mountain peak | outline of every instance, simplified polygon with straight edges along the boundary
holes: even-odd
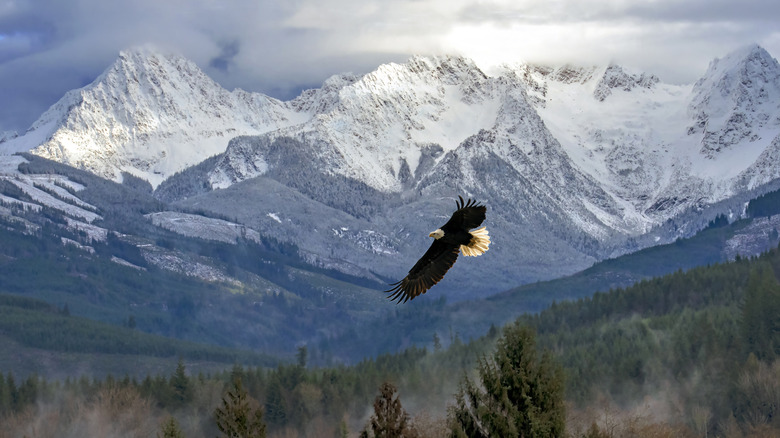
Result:
[[[689,110],[694,117],[696,123],[688,129],[689,134],[703,132],[702,151],[705,155],[712,157],[715,153],[745,140],[752,142],[761,138],[760,130],[768,126],[780,126],[780,121],[777,117],[777,102],[780,98],[780,65],[763,47],[753,44],[734,51],[722,58],[713,60],[704,76],[695,83]]]
[[[339,99],[338,95],[341,89],[354,83],[359,79],[356,75],[349,73],[344,73],[331,76],[325,80],[320,88],[310,89],[305,90],[297,97],[290,102],[290,106],[299,112],[316,113],[323,113],[329,111],[338,103]]]
[[[180,55],[172,52],[167,52],[153,46],[145,45],[121,51],[113,64],[91,84],[87,87],[95,87],[107,82],[109,86],[116,87],[128,93],[141,92],[150,92],[155,95],[175,93],[181,85],[186,84],[223,92],[222,88],[202,71],[196,64]]]
[[[729,93],[741,85],[750,86],[750,77],[765,82],[771,82],[780,76],[780,65],[768,52],[757,44],[753,44],[736,50],[721,58],[717,58],[712,61],[703,77],[698,80],[694,86],[696,90],[705,91],[712,88],[719,88],[725,93]]]
[[[606,68],[604,73],[596,86],[593,95],[599,101],[603,101],[612,94],[613,90],[620,89],[627,92],[639,87],[647,89],[651,88],[660,81],[656,76],[643,73],[633,73],[629,72],[624,68],[618,65],[611,65]]]
[[[447,55],[422,56],[418,55],[410,58],[404,64],[390,63],[381,65],[374,71],[365,75],[361,80],[367,84],[374,84],[374,86],[382,87],[386,84],[398,81],[421,83],[430,83],[435,82],[446,85],[461,85],[465,82],[483,81],[487,77],[472,60],[459,56]]]
[[[118,60],[122,60],[130,58],[148,58],[152,57],[175,58],[185,59],[183,57],[175,52],[167,50],[153,44],[142,44],[140,45],[133,46],[120,50],[118,57]]]
[[[29,150],[38,155],[91,171],[106,178],[119,180],[124,171],[143,178],[155,186],[168,176],[208,157],[224,151],[230,138],[240,135],[258,134],[297,122],[298,117],[286,104],[258,93],[248,93],[239,89],[230,93],[209,77],[193,62],[177,54],[149,46],[141,46],[119,52],[117,60],[87,86],[69,92],[42,115],[25,135],[12,140],[3,148],[12,152]]]
[[[741,66],[756,61],[763,64],[768,64],[772,59],[771,55],[762,47],[759,45],[754,43],[738,48],[721,58],[717,58],[712,61],[709,68],[712,70],[714,68],[727,69]]]

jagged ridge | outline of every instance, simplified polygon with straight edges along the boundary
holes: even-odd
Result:
[[[485,74],[472,61],[457,57],[416,57],[403,64],[387,64],[364,76],[340,75],[286,103],[260,95],[222,90],[186,60],[142,51],[127,53],[92,85],[70,93],[44,115],[25,136],[3,142],[5,150],[39,138],[48,128],[53,134],[35,152],[114,177],[123,169],[159,184],[166,176],[183,171],[158,187],[157,197],[227,212],[260,231],[296,243],[311,261],[325,265],[352,264],[392,277],[403,272],[404,263],[386,256],[395,253],[413,262],[427,243],[424,237],[451,208],[451,198],[460,193],[478,198],[489,205],[495,244],[489,268],[480,267],[482,279],[455,272],[447,278],[480,284],[499,273],[510,282],[527,281],[573,271],[604,257],[690,233],[710,216],[686,216],[712,208],[711,216],[731,207],[725,200],[760,191],[780,176],[773,159],[778,155],[780,75],[776,61],[757,45],[715,62],[695,86],[666,85],[653,75],[630,72],[622,67],[574,67],[510,66],[492,77]],[[187,166],[225,150],[196,167]]]

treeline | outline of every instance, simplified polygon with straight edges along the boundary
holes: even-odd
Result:
[[[240,409],[244,426],[255,411],[262,423],[256,428],[277,436],[347,436],[348,431],[369,433],[372,429],[367,413],[379,388],[386,388],[390,381],[396,382],[407,406],[412,406],[416,416],[408,419],[406,436],[439,436],[450,427],[465,430],[454,415],[450,426],[445,425],[446,406],[442,401],[451,398],[453,393],[465,391],[459,384],[477,388],[472,381],[464,378],[464,371],[473,368],[479,352],[499,338],[496,330],[491,336],[469,344],[457,343],[448,349],[431,353],[424,349],[412,348],[395,355],[386,355],[349,367],[314,369],[305,367],[308,353],[305,346],[298,350],[297,363],[273,368],[244,368],[238,365],[223,373],[188,375],[183,360],[169,376],[146,377],[142,380],[127,376],[120,379],[109,376],[101,380],[82,378],[51,382],[32,375],[18,386],[12,373],[0,381],[0,420],[6,427],[0,434],[25,434],[43,416],[50,416],[47,427],[69,437],[79,431],[100,429],[93,421],[123,427],[122,433],[146,433],[156,430],[165,436],[213,436],[223,430],[224,423]],[[549,396],[556,400],[556,427],[562,432],[564,415],[560,370],[550,369],[549,356],[538,364],[532,332],[518,326],[508,332],[503,342],[504,354],[526,355],[532,363],[531,372],[540,369],[555,379],[558,393]],[[79,412],[68,412],[73,404],[83,406],[83,411],[103,418],[79,418]],[[526,361],[512,360],[517,372],[528,370]],[[469,417],[470,408],[464,405],[459,414]],[[142,419],[141,423],[123,423],[126,418]],[[219,436],[265,436],[226,433]],[[485,422],[478,415],[472,421]],[[397,387],[391,384],[394,396]]]
[[[87,381],[46,382],[36,378],[26,385],[39,387],[15,392],[34,395],[17,396],[10,411],[13,418],[46,405],[46,395],[61,387],[87,398],[119,386],[148,402],[159,421],[172,414],[185,436],[212,436],[217,433],[214,412],[238,379],[260,411],[268,434],[278,436],[338,436],[346,431],[371,431],[370,408],[384,382],[392,382],[398,393],[378,405],[385,406],[401,399],[410,413],[408,423],[441,436],[451,433],[456,421],[467,436],[490,435],[487,430],[521,431],[530,410],[550,410],[547,419],[562,418],[561,404],[551,400],[542,407],[517,408],[527,396],[537,401],[559,389],[569,403],[565,421],[568,437],[658,436],[777,436],[780,430],[780,290],[780,252],[776,249],[759,257],[692,269],[573,302],[557,303],[539,314],[521,316],[516,323],[466,343],[455,336],[446,350],[435,337],[433,351],[415,347],[363,361],[351,367],[307,368],[311,352],[306,346],[298,349],[297,363],[269,369],[234,366],[232,370],[212,375],[187,375],[183,362],[171,376]],[[516,420],[492,424],[486,406],[500,406]],[[533,379],[546,382],[533,398],[521,389],[504,392],[501,388],[526,388]],[[540,436],[563,436],[555,419]],[[550,354],[536,353],[537,346]],[[545,373],[527,371],[545,368]]]
[[[780,213],[780,190],[770,192],[760,196],[750,201],[745,212],[751,217],[771,217],[772,215]]]
[[[30,161],[22,166],[22,172],[62,174],[86,187],[77,194],[83,201],[99,206],[101,218],[93,224],[110,230],[105,241],[95,241],[85,232],[62,226],[68,221],[63,212],[44,207],[37,211],[14,210],[14,217],[0,215],[0,291],[35,297],[61,306],[67,303],[72,314],[119,325],[132,318],[138,331],[238,348],[252,348],[279,355],[292,355],[295,343],[334,336],[371,321],[386,308],[375,282],[323,268],[313,267],[302,259],[296,246],[265,236],[261,243],[242,238],[233,243],[216,242],[183,236],[153,225],[143,214],[166,209],[166,205],[153,198],[146,185],[128,176],[122,185],[98,178],[85,172],[35,157],[29,157]],[[26,195],[13,184],[0,182],[0,190],[23,200]],[[189,276],[193,268],[202,269],[209,281]],[[176,273],[157,266],[159,260],[180,271]],[[343,360],[355,361],[364,356],[362,351]],[[118,265],[116,258],[129,262],[133,267]],[[320,330],[328,322],[328,331]]]
[[[780,268],[780,253],[774,250],[754,259],[741,259],[734,262],[699,268],[641,282],[630,288],[595,294],[592,298],[555,304],[548,310],[535,315],[526,315],[520,320],[538,329],[542,346],[561,352],[558,356],[572,377],[567,384],[568,397],[573,400],[583,401],[591,399],[594,391],[605,390],[612,394],[634,395],[645,390],[647,382],[675,381],[681,383],[690,378],[706,376],[708,380],[700,380],[701,389],[694,392],[700,395],[707,389],[707,400],[720,400],[727,404],[728,393],[716,393],[725,386],[715,384],[737,376],[750,355],[771,364],[780,354],[780,289],[777,279]],[[712,406],[716,411],[723,414],[729,406]]]
[[[157,427],[162,419],[173,416],[186,436],[214,436],[218,433],[213,413],[235,381],[240,380],[249,397],[262,407],[264,422],[272,434],[319,436],[335,436],[338,430],[359,430],[377,389],[386,380],[402,381],[401,391],[411,394],[426,388],[434,390],[431,394],[420,393],[421,399],[412,404],[437,406],[442,398],[443,379],[458,380],[462,375],[451,369],[440,378],[431,381],[423,363],[431,361],[432,355],[424,350],[413,348],[397,355],[387,355],[355,366],[324,369],[310,369],[303,366],[306,356],[306,348],[299,350],[299,363],[270,369],[235,366],[229,371],[210,375],[187,375],[183,361],[170,376],[149,376],[140,381],[132,377],[116,378],[110,376],[101,380],[81,379],[50,382],[32,375],[18,385],[10,372],[0,383],[0,423],[14,426],[17,432],[29,426],[29,422],[44,412],[63,409],[63,399],[89,406],[110,394],[124,393],[126,398],[145,400],[140,406],[128,405],[122,415],[138,417],[132,409],[144,409],[144,414],[156,420],[146,428]],[[68,430],[74,427],[74,418],[58,418],[60,430]],[[435,415],[441,415],[443,407],[436,407]],[[112,418],[105,418],[104,422],[113,422]]]
[[[656,398],[673,399],[680,413],[677,420],[689,425],[700,433],[730,434],[762,430],[780,431],[780,286],[780,252],[776,249],[758,257],[693,269],[638,283],[633,287],[595,294],[592,298],[555,304],[549,309],[536,315],[526,315],[518,319],[538,330],[540,345],[555,352],[567,373],[567,399],[582,407],[601,397],[608,397],[623,406]]]

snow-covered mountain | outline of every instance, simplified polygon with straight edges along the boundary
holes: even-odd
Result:
[[[299,115],[284,103],[264,95],[237,90],[229,92],[205,75],[194,63],[176,55],[162,53],[148,47],[121,52],[115,63],[89,85],[69,92],[41,116],[24,135],[0,143],[0,150],[6,153],[31,150],[38,155],[91,171],[106,178],[119,180],[123,171],[149,180],[154,186],[176,172],[223,151],[229,139],[238,135],[257,134],[299,122]]]
[[[523,65],[513,70],[529,84],[529,94],[546,125],[578,168],[592,177],[614,197],[631,205],[625,211],[636,218],[638,224],[654,226],[693,208],[697,209],[757,188],[780,177],[780,167],[774,159],[780,139],[780,66],[765,50],[757,46],[750,46],[713,61],[705,75],[693,85],[672,85],[661,83],[657,78],[640,73],[629,73],[619,66],[586,69],[567,67],[553,69]]]
[[[210,210],[232,218],[260,234],[294,243],[311,263],[364,276],[402,277],[429,243],[425,235],[448,218],[458,194],[474,197],[489,206],[488,223],[494,242],[488,255],[467,262],[473,267],[449,273],[442,286],[463,297],[579,270],[601,258],[690,233],[719,213],[739,213],[746,200],[777,185],[780,138],[780,66],[763,48],[750,46],[713,62],[702,78],[693,85],[668,85],[653,75],[614,65],[598,67],[511,65],[489,76],[468,59],[457,57],[415,57],[403,64],[385,64],[365,76],[339,75],[285,103],[257,94],[223,90],[185,59],[146,50],[123,52],[118,61],[91,85],[69,93],[41,117],[26,134],[0,142],[0,151],[26,150],[117,179],[123,170],[151,181],[159,198],[179,206]]]

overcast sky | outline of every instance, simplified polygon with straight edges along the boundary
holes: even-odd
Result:
[[[149,43],[183,54],[229,90],[238,87],[289,100],[302,88],[318,87],[329,75],[344,72],[365,73],[386,62],[404,61],[412,54],[461,54],[472,58],[482,66],[519,60],[557,64],[568,62],[589,65],[613,62],[654,73],[667,82],[690,83],[703,74],[710,60],[747,44],[758,43],[776,57],[780,55],[780,2],[773,0],[300,0],[0,0],[0,130],[23,131],[68,90],[86,85],[112,63],[121,49]]]

